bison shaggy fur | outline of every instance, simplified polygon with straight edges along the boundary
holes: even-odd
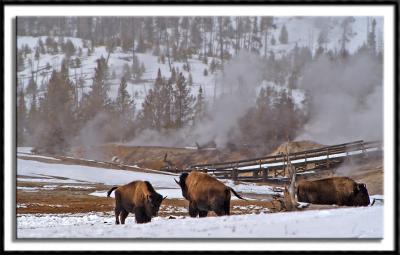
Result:
[[[353,180],[347,177],[332,177],[329,178],[312,181],[303,180],[298,182],[297,189],[297,198],[299,202],[304,202],[316,204],[331,204],[351,206],[366,206],[370,204],[369,195],[365,184],[361,183],[357,183]]]
[[[125,224],[125,220],[130,212],[135,214],[135,221],[138,223],[145,223],[150,222],[152,217],[157,216],[161,203],[164,198],[158,193],[154,189],[151,184],[147,181],[135,181],[119,187],[113,187],[108,191],[107,196],[109,197],[112,191],[115,190],[115,210],[116,224]]]
[[[206,217],[209,211],[214,211],[218,216],[230,214],[230,206],[231,192],[240,199],[244,199],[236,193],[233,189],[227,186],[215,178],[208,175],[208,174],[195,171],[188,173],[181,173],[179,181],[175,180],[181,188],[183,197],[189,201],[189,215],[192,217]]]

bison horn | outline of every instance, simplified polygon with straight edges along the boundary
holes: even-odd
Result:
[[[164,199],[162,200],[164,200],[168,197],[166,196],[162,198]]]
[[[179,185],[181,184],[174,178],[175,182]]]

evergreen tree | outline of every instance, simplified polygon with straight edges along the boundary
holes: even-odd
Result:
[[[25,135],[27,122],[25,98],[25,96],[23,88],[21,88],[18,94],[17,114],[17,146],[23,146],[25,143]]]
[[[190,34],[191,47],[196,51],[200,49],[202,45],[202,40],[200,28],[200,19],[199,17],[195,17],[192,21],[191,23]]]
[[[149,45],[153,45],[154,41],[154,22],[153,17],[146,17],[144,21],[144,32],[145,34],[144,39]],[[140,36],[140,37],[139,44],[141,43],[142,43],[143,47],[140,47],[140,48],[144,50],[142,51],[143,53],[146,49],[144,48],[144,42],[142,36]],[[142,52],[140,51],[138,50],[138,52]],[[138,46],[139,49],[139,45],[138,44]],[[142,39],[142,42],[140,42],[141,41]]]
[[[153,88],[149,90],[149,91],[142,105],[141,121],[143,128],[147,128],[159,130],[162,128],[161,123],[162,118],[163,106],[160,100],[160,92],[163,85],[165,81],[161,75],[161,71],[159,68],[157,75]]]
[[[46,54],[46,50],[44,46],[44,44],[41,38],[39,38],[38,43],[40,51],[40,54]]]
[[[203,93],[202,87],[199,87],[198,96],[197,94],[196,102],[194,106],[194,119],[193,123],[194,127],[196,125],[204,119],[206,111],[205,106],[205,101]]]
[[[131,70],[131,68],[128,63],[125,63],[123,67],[123,78],[125,81],[130,80],[132,75]],[[122,80],[121,81],[122,83]]]
[[[349,41],[350,43],[350,40],[353,35],[352,26],[352,22],[353,24],[355,20],[354,17],[345,17],[342,22],[341,24],[342,32],[342,36],[340,40],[341,44],[340,52],[340,56],[343,58],[346,58],[349,54],[346,46]]]
[[[264,34],[264,56],[267,56],[268,48],[268,40],[269,30],[274,27],[273,21],[273,17],[269,17],[266,16],[262,17],[261,18],[260,25],[260,29]]]
[[[275,45],[276,44],[276,40],[274,36],[272,36],[271,41],[271,45]]]
[[[278,131],[276,135],[278,141],[283,142],[289,140],[293,140],[298,129],[298,119],[296,115],[296,111],[294,103],[292,97],[284,90],[282,90],[279,95],[279,97],[275,105],[276,111],[274,117],[275,125]]]
[[[84,103],[83,110],[84,119],[87,120],[94,118],[99,112],[105,112],[110,103],[107,92],[108,92],[107,75],[107,68],[106,61],[103,56],[99,59],[97,59],[97,67],[95,68],[95,72],[92,85],[91,90],[86,98]]]
[[[122,142],[126,140],[129,134],[127,133],[131,130],[130,127],[131,127],[135,109],[134,108],[134,102],[131,98],[127,90],[127,83],[124,77],[121,80],[118,90],[118,92],[116,100],[116,109],[118,118],[118,122],[120,126],[121,130],[119,130],[120,140]]]
[[[146,50],[145,43],[142,36],[140,36],[139,39],[136,50],[136,52],[140,53],[144,53]]]
[[[188,84],[191,88],[193,85],[193,79],[191,73],[189,73],[188,80]]]
[[[38,115],[37,102],[37,98],[36,94],[33,94],[27,118],[27,132],[28,136],[32,138],[32,141],[34,141],[36,135],[38,123]]]
[[[193,96],[190,93],[190,89],[182,73],[180,73],[177,78],[176,87],[175,98],[176,120],[176,126],[177,128],[181,128],[185,126],[189,123],[191,117],[192,111],[192,107],[194,100]]]
[[[81,62],[80,58],[78,56],[75,60],[75,68],[80,68],[82,63]]]
[[[35,49],[35,53],[34,57],[36,61],[39,61],[40,57],[40,51],[39,47],[36,47]]]
[[[280,43],[283,44],[287,44],[288,42],[288,33],[287,29],[285,25],[283,25],[280,32],[279,39]]]
[[[368,47],[373,54],[375,54],[376,50],[376,37],[375,33],[376,27],[376,21],[374,18],[372,21],[372,28],[370,32],[368,34],[368,38],[367,43]]]
[[[25,65],[24,63],[25,61],[23,52],[20,50],[18,50],[17,55],[17,71],[20,72],[24,70],[25,69]]]
[[[36,94],[37,92],[37,85],[34,79],[33,78],[32,76],[29,81],[26,89],[26,93],[30,95]]]
[[[68,59],[75,54],[76,50],[74,45],[70,39],[68,39],[65,45],[65,50],[64,50],[66,58]]]
[[[37,141],[36,147],[48,153],[61,153],[68,149],[69,145],[69,141],[72,137],[74,133],[74,127],[73,98],[74,96],[72,84],[68,78],[65,78],[65,74],[59,73],[54,70],[47,86],[47,90],[40,105],[40,122],[41,126]]]
[[[173,95],[174,97],[174,90],[173,85],[176,81],[176,75],[174,67],[172,70],[171,77],[166,81],[164,81],[160,92],[160,100],[159,98],[160,104],[163,105],[164,112],[163,110],[162,114],[162,127],[168,129],[173,128],[174,126],[173,120],[174,112],[173,104],[174,100]]]

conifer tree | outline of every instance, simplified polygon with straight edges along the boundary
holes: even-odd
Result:
[[[192,111],[192,107],[194,100],[193,96],[190,93],[190,89],[182,73],[180,73],[177,78],[176,87],[175,98],[176,120],[176,126],[177,128],[181,128],[185,126],[189,123],[191,117]]]
[[[95,68],[95,72],[92,85],[91,90],[85,99],[83,113],[81,113],[85,116],[84,119],[87,120],[94,118],[98,113],[106,111],[110,103],[108,96],[107,72],[107,68],[106,61],[103,56],[99,59],[97,59],[97,67]]]
[[[372,21],[372,28],[370,32],[368,34],[368,39],[367,43],[368,47],[373,54],[375,54],[376,50],[376,37],[375,33],[376,27],[376,21],[374,18]]]
[[[65,45],[65,50],[64,50],[66,58],[68,59],[75,54],[76,50],[74,45],[70,39],[68,39]]]
[[[70,141],[74,133],[74,122],[75,124],[73,109],[73,96],[74,96],[72,84],[68,78],[65,78],[65,74],[54,71],[49,81],[45,95],[40,104],[40,121],[41,127],[39,132],[36,146],[48,153],[61,153],[68,149]]]
[[[30,95],[36,94],[37,92],[37,85],[33,77],[32,76],[29,80],[26,90],[26,93]]]
[[[128,136],[128,133],[127,133],[130,129],[134,115],[135,109],[134,101],[130,96],[127,90],[127,83],[124,77],[122,77],[121,80],[118,90],[118,92],[116,100],[116,108],[118,119],[121,129],[119,133],[120,137],[120,141],[124,141]]]
[[[198,96],[197,94],[196,102],[194,108],[194,119],[193,123],[194,127],[196,125],[204,119],[206,110],[205,107],[205,101],[202,87],[199,87]]]
[[[23,52],[21,51],[23,50],[18,50],[17,55],[17,71],[19,72],[24,70],[25,68],[25,66],[24,61],[25,61]]]
[[[22,147],[25,143],[25,136],[27,121],[25,100],[25,96],[23,88],[21,88],[18,94],[17,114],[17,145]]]
[[[285,25],[283,25],[280,32],[279,39],[279,40],[281,44],[287,44],[288,42],[288,33],[287,29]]]
[[[31,136],[34,141],[35,139],[36,132],[36,128],[38,125],[38,115],[37,102],[37,98],[36,94],[33,94],[27,118],[27,133],[30,138]]]
[[[163,110],[160,99],[160,93],[163,82],[164,84],[164,80],[161,75],[161,71],[159,68],[157,74],[153,88],[149,90],[149,91],[142,105],[142,110],[141,119],[143,128],[149,128],[159,130],[161,129],[161,125],[162,113]]]

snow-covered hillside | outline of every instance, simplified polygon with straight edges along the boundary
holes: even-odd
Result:
[[[275,28],[270,31],[269,38],[275,38],[277,42],[273,45],[269,43],[267,52],[273,52],[277,58],[288,53],[296,46],[301,47],[309,47],[313,53],[317,47],[317,37],[321,31],[326,31],[327,36],[325,45],[328,50],[339,51],[341,44],[342,29],[340,25],[341,18],[293,17],[274,17]],[[39,61],[34,59],[34,49],[39,45],[39,39],[44,43],[48,35],[38,36],[39,37],[25,36],[17,36],[17,49],[22,48],[27,45],[33,51],[25,57],[24,69],[18,73],[18,79],[26,89],[33,71],[33,76],[36,80],[38,87],[43,89],[51,74],[51,69],[60,70],[61,62],[65,57],[65,53],[53,54],[41,54]],[[128,91],[131,95],[136,97],[136,105],[139,109],[148,91],[152,86],[159,68],[163,76],[169,77],[171,73],[168,63],[163,64],[158,62],[158,57],[149,52],[145,53],[136,53],[139,62],[144,64],[145,70],[140,82],[128,81]],[[82,54],[79,58],[82,66],[78,68],[71,67],[69,71],[71,80],[76,83],[79,77],[83,77],[85,81],[84,88],[80,89],[77,93],[88,92],[91,86],[97,59],[102,56],[107,58],[108,54],[105,46],[95,47],[93,52],[88,57],[88,48],[83,47],[89,43],[84,43],[81,38],[73,37],[64,37],[65,41],[70,40],[77,50],[82,48]],[[188,61],[191,67],[190,73],[193,79],[192,94],[196,96],[201,85],[205,98],[209,100],[222,91],[215,88],[220,72],[210,73],[205,77],[204,71],[208,66],[201,61],[195,53]],[[110,73],[115,72],[116,76],[109,82],[111,86],[109,93],[110,98],[115,99],[119,83],[124,71],[123,67],[127,64],[132,64],[132,52],[124,53],[120,47],[116,47],[109,60]],[[350,53],[356,51],[367,39],[367,17],[355,17],[355,21],[351,25],[351,35],[347,47]],[[287,45],[279,43],[279,34],[283,25],[287,27],[289,37]],[[173,66],[181,71],[188,80],[189,72],[184,70],[183,65],[186,63],[174,61]],[[377,34],[380,35],[382,30],[382,19],[377,18]],[[59,39],[56,35],[53,40],[58,41]],[[49,63],[50,69],[44,69]],[[213,58],[208,57],[208,64]],[[230,49],[233,55],[234,50]],[[78,57],[74,55],[72,59]]]
[[[147,91],[152,88],[159,68],[163,76],[169,77],[171,73],[168,64],[163,64],[158,62],[158,57],[153,55],[150,52],[145,54],[139,53],[135,53],[140,63],[144,63],[145,71],[141,78],[142,82],[136,82],[128,81],[128,85],[127,89],[131,96],[135,96],[136,106],[141,109],[141,104],[147,94]],[[83,40],[79,38],[71,37],[65,37],[64,40],[71,40],[76,49],[82,47],[81,67],[77,68],[70,67],[69,74],[71,80],[75,83],[82,76],[85,80],[84,88],[78,90],[79,96],[83,93],[87,93],[90,89],[96,66],[96,60],[103,56],[105,59],[108,55],[105,46],[95,47],[95,50],[88,56],[88,48],[82,48]],[[39,71],[38,74],[34,73],[34,78],[37,79],[38,90],[42,92],[51,75],[52,68],[60,71],[62,61],[65,57],[65,53],[55,54],[41,54],[39,61],[33,60],[33,70],[29,64],[27,59],[25,62],[25,69],[18,73],[18,78],[24,86],[26,88],[32,75],[32,70],[35,71],[46,67],[49,62],[51,69]],[[118,47],[110,56],[109,63],[109,74],[115,72],[116,78],[109,81],[110,86],[109,97],[114,100],[116,98],[120,81],[124,71],[123,67],[127,64],[132,65],[132,53],[125,53]],[[200,85],[202,88],[205,96],[210,97],[214,90],[214,81],[215,77],[212,75],[204,76],[203,73],[207,66],[194,56],[194,58],[187,60],[191,66],[191,74],[193,79],[192,94],[196,96]],[[17,38],[18,49],[27,44],[32,49],[38,46],[39,40],[45,41],[48,36],[33,37],[25,36],[21,36]],[[189,72],[183,70],[184,62],[174,62],[174,67],[179,69],[188,80]],[[33,58],[33,52],[27,58]],[[57,41],[59,37],[53,37]]]

